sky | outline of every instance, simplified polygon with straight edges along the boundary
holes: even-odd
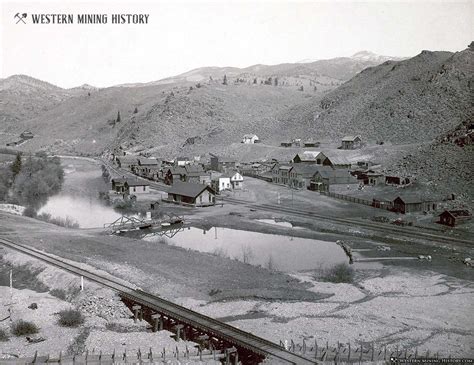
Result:
[[[269,1],[219,1],[209,2],[192,1],[116,2],[110,1],[92,2],[8,1],[0,0],[0,79],[16,74],[25,74],[67,88],[87,83],[101,88],[124,83],[148,82],[179,74],[202,66],[226,66],[245,67],[256,64],[273,64],[347,56],[363,50],[390,56],[411,57],[426,49],[431,50],[459,51],[465,49],[474,38],[474,0],[457,2],[440,0],[430,2],[413,0],[403,2],[391,1]],[[31,14],[108,14],[109,24],[32,24]],[[112,14],[149,14],[148,24],[110,24]],[[28,13],[27,24],[17,23],[16,13]]]

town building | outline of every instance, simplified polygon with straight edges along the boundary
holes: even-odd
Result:
[[[116,161],[119,167],[120,168],[132,170],[132,166],[138,165],[138,156],[134,155],[124,155],[122,156],[118,156],[116,157]]]
[[[466,209],[461,209],[457,210],[446,210],[439,215],[439,219],[438,223],[446,225],[453,227],[459,224],[465,223],[467,221],[472,219],[472,215],[470,211]]]
[[[365,184],[373,186],[382,185],[385,183],[385,178],[384,174],[377,172],[370,171],[366,173],[367,179],[367,183]]]
[[[333,164],[332,163],[327,156],[323,153],[319,151],[304,151],[303,153],[299,153],[293,158],[292,162],[296,164],[299,163],[309,163],[327,166],[331,166]]]
[[[259,143],[260,141],[257,135],[253,134],[246,134],[243,136],[242,143],[246,144],[250,144]]]
[[[300,189],[305,189],[309,188],[311,184],[311,180],[316,172],[322,170],[328,170],[326,169],[332,170],[332,168],[328,166],[324,166],[312,164],[294,164],[289,172],[289,181],[288,185],[293,188]]]
[[[349,136],[344,136],[342,140],[341,150],[342,149],[347,150],[351,150],[360,148],[362,144],[361,136],[359,135],[351,135]]]
[[[233,172],[227,173],[227,174],[230,178],[230,180],[231,186],[233,190],[239,190],[243,189],[243,183],[244,179],[242,175],[239,172],[235,171]]]
[[[292,142],[288,141],[283,141],[285,142],[281,142],[280,146],[283,147],[288,147],[286,148],[291,147],[292,147]]]
[[[338,186],[353,187],[359,186],[357,179],[353,176],[348,171],[340,169],[320,169],[315,173],[310,182],[310,190],[322,192],[327,192],[331,191]]]
[[[385,183],[386,185],[395,186],[407,186],[411,184],[412,182],[410,178],[408,177],[398,176],[390,175],[386,175],[385,178]]]
[[[212,188],[207,185],[201,184],[197,184],[186,182],[177,182],[173,184],[168,192],[168,196],[165,201],[174,203],[178,204],[196,206],[196,207],[211,206],[215,204],[215,192]]]
[[[272,169],[272,182],[276,184],[284,185],[288,185],[290,180],[290,170],[294,167],[291,165],[283,165],[275,164],[275,165]]]
[[[177,159],[176,157],[175,164],[177,166],[184,166],[191,163],[191,160],[187,157],[178,157]]]
[[[128,180],[124,177],[120,178],[113,178],[111,181],[111,187],[114,192],[122,194],[126,192],[125,183]]]
[[[224,172],[228,170],[234,170],[236,167],[236,160],[231,158],[214,155],[211,155],[210,160],[210,166],[211,170],[222,172]]]
[[[308,140],[303,143],[303,144],[305,148],[318,147],[320,146],[320,142],[312,141],[313,140]]]
[[[407,194],[402,196],[399,196],[393,200],[393,211],[398,212],[403,214],[415,212],[428,212],[436,209],[437,205],[435,202],[425,199],[424,199],[417,195],[413,194]]]
[[[211,186],[216,193],[220,193],[226,190],[231,190],[232,188],[230,177],[230,174],[221,174],[223,175],[213,177],[211,181]]]
[[[124,184],[125,192],[126,194],[133,195],[142,194],[146,194],[150,192],[150,187],[148,183],[141,181],[140,182],[137,178],[136,180],[132,180],[128,179]]]

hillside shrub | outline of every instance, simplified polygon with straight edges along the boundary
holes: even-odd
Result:
[[[9,337],[7,331],[4,329],[0,329],[0,342],[5,342],[9,340]]]
[[[354,279],[354,270],[346,264],[345,263],[341,264],[338,264],[328,269],[323,272],[323,276],[320,278],[324,281],[335,283],[352,283]]]
[[[84,323],[84,317],[80,311],[73,309],[69,309],[67,310],[63,310],[58,313],[59,315],[59,321],[58,321],[61,326],[68,327],[76,327]]]
[[[66,300],[67,297],[66,292],[65,290],[61,289],[53,289],[48,293],[53,296],[57,298],[62,300]]]
[[[13,335],[18,336],[30,335],[35,334],[39,332],[39,328],[32,322],[30,322],[22,320],[18,320],[12,324],[11,331]]]

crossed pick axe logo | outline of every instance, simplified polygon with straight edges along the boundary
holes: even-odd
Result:
[[[21,13],[23,14],[18,13],[16,15],[15,13],[14,19],[18,20],[16,22],[17,25],[20,22],[24,22],[22,23],[26,24],[25,20],[27,17],[27,13]]]

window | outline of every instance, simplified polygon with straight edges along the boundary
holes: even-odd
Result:
[[[136,188],[134,186],[133,188],[133,192],[136,192]]]
[[[146,191],[146,186],[143,186],[143,191]]]

